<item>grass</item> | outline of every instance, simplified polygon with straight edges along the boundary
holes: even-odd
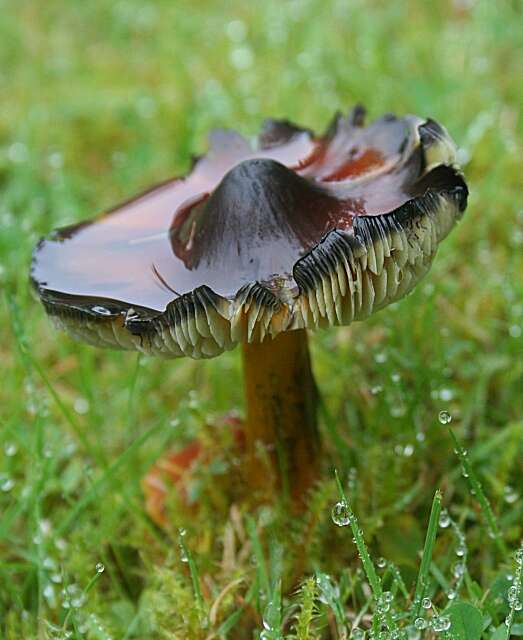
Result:
[[[0,283],[2,290],[0,332],[0,638],[201,639],[221,638],[310,639],[381,637],[504,638],[522,636],[521,567],[513,557],[523,538],[523,200],[521,186],[523,75],[522,5],[515,1],[365,3],[361,1],[178,2],[0,0]],[[322,396],[322,431],[325,444],[324,469],[303,516],[291,518],[278,502],[249,513],[237,500],[224,435],[211,430],[213,417],[243,406],[239,354],[232,351],[210,362],[152,360],[131,354],[95,350],[54,333],[29,292],[27,275],[33,243],[53,227],[81,219],[189,166],[191,154],[203,152],[209,127],[232,126],[251,136],[265,116],[285,117],[321,130],[336,109],[365,103],[372,118],[388,111],[429,115],[444,123],[457,141],[471,190],[469,211],[442,247],[431,273],[410,297],[362,324],[313,335],[313,361]],[[213,464],[195,470],[190,487],[193,512],[180,510],[173,496],[171,528],[159,530],[144,513],[139,479],[162,452],[198,436],[215,447]],[[339,499],[333,468],[338,468],[345,499],[358,519],[361,536],[387,599],[377,602],[348,529],[332,523],[331,508]],[[441,489],[442,515],[428,527],[432,498]],[[412,615],[416,583],[425,595],[419,615]],[[452,414],[452,438],[437,417],[442,409]],[[383,604],[387,609],[388,631],[381,629]],[[178,527],[185,528],[182,555]]]

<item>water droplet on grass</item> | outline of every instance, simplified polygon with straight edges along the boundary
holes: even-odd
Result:
[[[430,598],[426,597],[424,599],[423,597],[421,604],[423,608],[427,610],[431,608],[432,607],[432,603]]]
[[[104,572],[105,568],[104,564],[100,563],[97,563],[95,568],[97,573],[100,574]]]
[[[245,70],[251,67],[253,63],[253,56],[252,52],[250,48],[245,46],[241,46],[243,47],[238,47],[232,50],[229,57],[231,62],[232,66],[239,70]]]
[[[54,543],[56,548],[60,550],[60,551],[64,551],[67,547],[67,545],[66,541],[62,538],[57,538]]]
[[[442,510],[439,517],[439,526],[442,528],[448,528],[451,522],[451,518],[446,510]]]
[[[10,477],[6,475],[4,475],[0,477],[0,489],[1,491],[6,493],[10,491],[14,488],[15,484],[14,480]]]
[[[18,141],[13,143],[8,147],[7,152],[7,156],[10,161],[15,164],[22,163],[27,160],[28,156],[28,151],[26,145],[23,143]]]
[[[504,495],[504,499],[508,504],[512,504],[514,503],[518,500],[519,496],[519,495],[512,486],[508,485],[506,485],[503,491]]]
[[[439,412],[438,417],[439,422],[443,425],[447,425],[448,424],[452,421],[452,417],[450,413],[447,410],[443,410]]]
[[[390,412],[391,416],[396,418],[403,417],[406,413],[406,408],[405,404],[401,403],[396,403],[398,404],[395,404],[391,407]]]
[[[54,599],[54,588],[51,584],[47,584],[43,589],[43,593],[44,597],[48,600],[50,600]]]
[[[331,516],[333,521],[336,525],[341,527],[350,524],[350,511],[347,504],[342,501],[338,501],[334,506],[331,512]]]
[[[419,617],[415,619],[414,624],[415,628],[419,630],[423,630],[426,629],[427,625],[427,621],[423,618]]]
[[[85,415],[89,410],[89,403],[87,399],[80,397],[74,401],[74,411],[80,415]]]
[[[449,618],[445,616],[436,616],[432,622],[432,629],[437,633],[447,631],[451,626],[451,622]]]
[[[406,457],[411,457],[413,454],[414,450],[414,446],[411,444],[406,444],[403,451],[403,455]]]
[[[378,557],[380,558],[377,558],[376,563],[377,567],[382,569],[386,567],[386,562],[385,558],[381,557]]]
[[[247,34],[247,27],[242,20],[237,19],[231,21],[227,24],[225,29],[227,37],[232,41],[237,42],[242,42],[245,38]]]
[[[4,452],[6,456],[11,457],[12,457],[17,453],[18,449],[16,444],[8,442],[4,446]]]

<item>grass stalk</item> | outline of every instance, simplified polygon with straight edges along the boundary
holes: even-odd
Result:
[[[412,620],[418,617],[420,614],[422,600],[425,596],[427,592],[429,573],[438,526],[442,502],[442,494],[440,490],[437,490],[434,495],[426,535],[420,567],[417,578],[413,601],[412,612],[411,616]]]
[[[481,483],[478,478],[470,463],[467,452],[462,446],[453,430],[449,427],[448,431],[455,447],[455,452],[461,464],[463,472],[469,486],[470,491],[473,497],[477,500],[489,531],[489,535],[494,541],[500,553],[505,556],[508,555],[508,550],[504,541],[495,516],[489,501],[484,492]]]

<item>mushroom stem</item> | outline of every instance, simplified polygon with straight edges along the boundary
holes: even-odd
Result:
[[[320,445],[317,427],[317,390],[310,364],[307,331],[303,329],[283,333],[258,344],[243,344],[243,359],[246,401],[246,418],[245,431],[248,459],[248,473],[251,486],[255,491],[266,490],[271,483],[267,472],[271,471],[278,487],[290,495],[296,504],[302,503],[306,492],[317,476]]]

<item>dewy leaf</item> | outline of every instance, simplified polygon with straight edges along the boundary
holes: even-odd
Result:
[[[482,634],[483,622],[482,616],[478,609],[468,603],[460,602],[448,608],[445,613],[451,619],[451,633],[453,640],[479,640]]]

